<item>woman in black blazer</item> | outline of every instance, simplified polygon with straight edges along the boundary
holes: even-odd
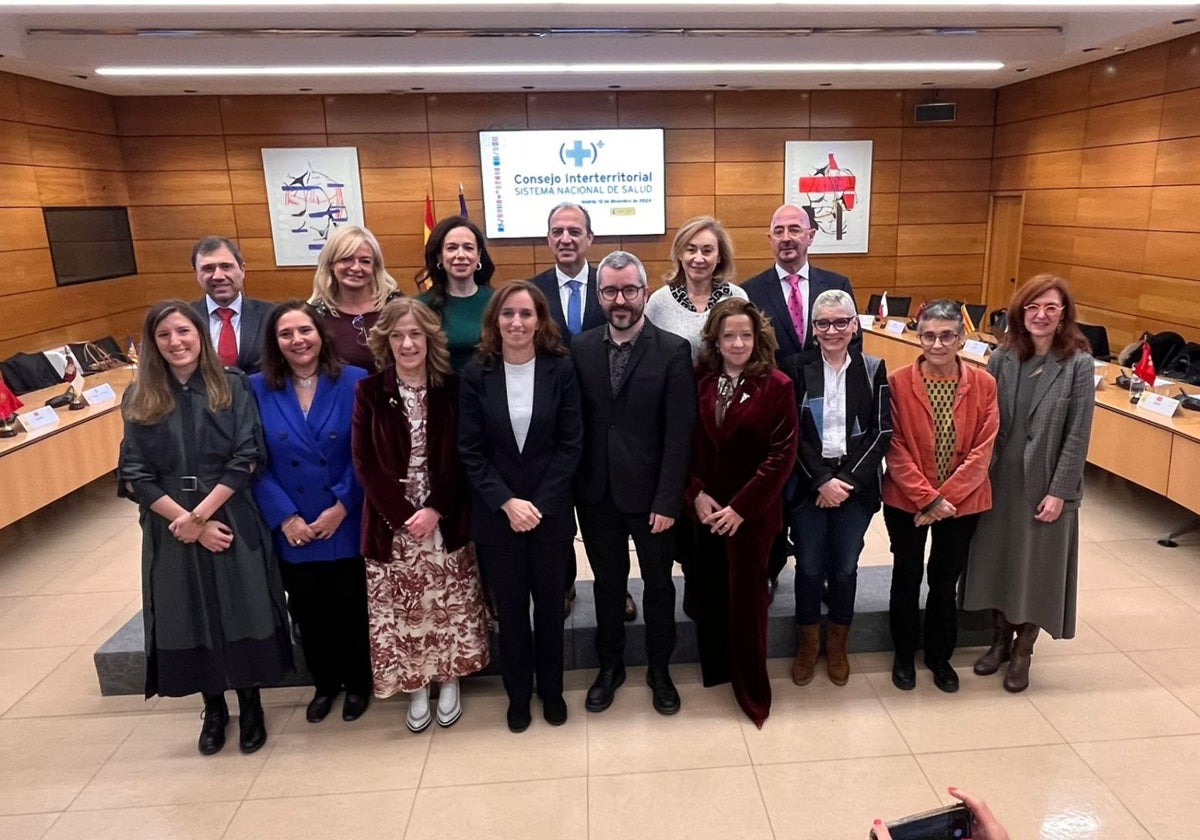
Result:
[[[790,520],[796,555],[796,616],[798,644],[791,677],[798,686],[812,681],[819,649],[821,606],[823,599],[829,608],[826,635],[827,674],[835,685],[845,685],[849,676],[847,639],[854,612],[858,562],[869,522],[881,506],[881,465],[892,438],[890,394],[884,360],[863,354],[853,341],[859,325],[853,299],[845,291],[834,289],[823,291],[814,301],[812,327],[819,349],[788,357],[781,368],[795,381],[800,433]]]
[[[566,723],[567,711],[563,696],[563,654],[562,607],[565,591],[562,560],[576,534],[570,483],[582,452],[580,396],[573,369],[543,293],[525,281],[511,283],[495,294],[485,312],[477,355],[463,370],[460,397],[459,450],[472,487],[471,532],[485,577],[493,593],[499,623],[503,681],[509,700],[507,723],[512,732],[522,732],[531,724],[530,706],[535,671],[545,719],[554,726]],[[533,632],[528,621],[530,597],[534,605]]]

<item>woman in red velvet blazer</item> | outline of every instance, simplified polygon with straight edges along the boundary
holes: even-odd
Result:
[[[692,461],[686,501],[700,524],[694,565],[694,589],[698,635],[704,685],[709,686],[731,681],[738,703],[759,728],[769,714],[771,694],[766,668],[767,587],[763,586],[771,543],[781,528],[781,495],[797,453],[797,414],[792,382],[775,367],[776,339],[762,313],[747,300],[730,298],[714,306],[701,336],[698,418],[693,435]]]
[[[367,340],[381,370],[358,383],[353,421],[352,457],[364,491],[363,548],[366,569],[375,696],[387,697],[403,691],[411,696],[406,724],[414,733],[425,729],[436,716],[430,705],[430,684],[438,684],[436,720],[443,728],[454,724],[462,712],[457,679],[481,669],[489,662],[489,641],[475,550],[467,541],[469,487],[457,447],[459,383],[451,368],[446,339],[436,314],[412,297],[386,303]]]

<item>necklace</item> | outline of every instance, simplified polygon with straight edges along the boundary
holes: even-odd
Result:
[[[314,374],[306,377],[302,377],[293,373],[292,377],[295,384],[298,388],[307,390],[312,387],[314,380]]]

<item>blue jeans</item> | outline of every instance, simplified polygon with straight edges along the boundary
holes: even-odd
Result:
[[[818,508],[813,499],[792,513],[790,522],[796,555],[795,601],[797,625],[812,625],[820,622],[822,598],[827,602],[830,622],[845,625],[852,624],[856,592],[858,561],[864,545],[864,534],[874,514],[873,505],[854,494],[837,508]]]

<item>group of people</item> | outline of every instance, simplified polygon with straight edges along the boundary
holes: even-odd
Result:
[[[203,694],[205,712],[198,748],[207,755],[223,748],[230,717],[224,692],[237,690],[241,750],[253,753],[267,738],[259,692],[293,669],[291,635],[297,635],[314,688],[306,719],[320,723],[343,691],[342,718],[355,721],[375,698],[408,695],[407,727],[452,726],[463,712],[458,680],[489,665],[492,611],[511,731],[529,728],[535,692],[547,724],[565,724],[563,622],[574,599],[576,522],[593,572],[599,669],[584,702],[589,713],[605,711],[624,682],[631,538],[642,577],[648,688],[653,708],[668,716],[681,708],[668,666],[676,645],[674,563],[684,567],[684,610],[696,623],[704,685],[731,683],[738,704],[758,727],[768,718],[767,611],[791,544],[796,558],[797,685],[812,681],[823,648],[831,681],[846,684],[859,555],[870,520],[882,505],[895,559],[891,600],[895,686],[913,689],[918,645],[939,689],[957,690],[953,653],[960,576],[965,608],[993,610],[994,642],[974,668],[987,675],[1008,663],[1005,688],[1023,690],[1038,629],[1073,636],[1079,498],[1091,415],[1091,365],[1065,282],[1044,274],[1021,286],[1009,308],[1009,331],[984,372],[957,359],[964,331],[958,304],[935,300],[917,318],[922,357],[890,376],[881,360],[864,353],[850,280],[807,263],[816,229],[805,208],[782,205],[767,230],[776,265],[738,287],[731,238],[716,218],[692,218],[675,234],[666,284],[652,295],[642,261],[620,249],[589,265],[593,231],[587,209],[568,202],[550,210],[546,235],[557,265],[536,277],[492,288],[494,266],[481,230],[461,215],[438,222],[426,245],[418,298],[401,294],[373,234],[357,225],[338,228],[320,254],[310,299],[273,305],[244,296],[245,264],[235,242],[216,236],[196,242],[191,258],[204,299],[157,303],[144,318],[139,374],[124,397],[119,490],[141,505],[147,696]],[[925,541],[933,531],[923,634],[918,609]]]

